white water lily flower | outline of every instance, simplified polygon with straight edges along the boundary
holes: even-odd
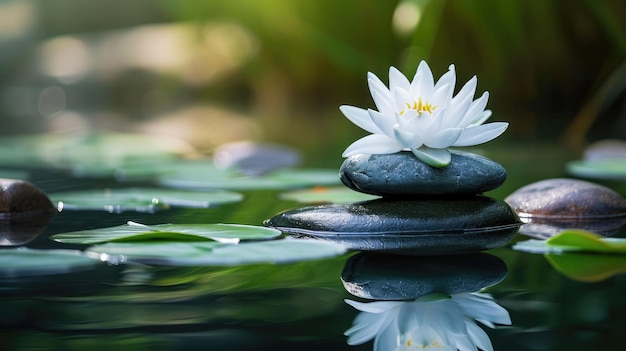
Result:
[[[511,325],[511,320],[508,311],[496,303],[490,295],[481,293],[462,293],[444,297],[440,294],[424,296],[412,301],[380,301],[364,303],[350,300],[344,301],[361,312],[355,319],[351,328],[344,333],[348,338],[348,345],[358,345],[374,339],[374,351],[410,350],[419,349],[432,349],[456,351],[478,350],[493,351],[491,341],[483,329],[478,326],[477,322],[494,329],[495,324]]]
[[[369,71],[368,80],[370,92],[378,110],[360,108],[346,105],[340,106],[341,112],[353,123],[372,134],[355,141],[343,153],[344,158],[358,153],[372,154],[388,154],[410,149],[423,162],[436,167],[444,167],[450,163],[451,155],[447,148],[477,145],[491,140],[502,134],[509,125],[505,122],[496,122],[482,125],[491,115],[491,110],[485,110],[488,98],[488,92],[484,92],[480,98],[474,100],[477,80],[474,75],[453,97],[456,79],[454,65],[450,65],[449,70],[435,83],[431,70],[426,62],[422,61],[419,65],[416,74],[411,82],[399,71],[392,66],[389,71],[389,88],[377,76]]]

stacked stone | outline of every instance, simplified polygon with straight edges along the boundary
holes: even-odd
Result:
[[[300,208],[280,213],[267,220],[265,224],[295,236],[311,237],[339,242],[351,249],[419,255],[443,255],[476,252],[506,245],[516,232],[521,224],[516,214],[506,202],[482,195],[482,193],[499,187],[506,179],[506,171],[501,165],[487,158],[469,153],[452,152],[451,164],[442,168],[432,167],[419,160],[411,152],[400,152],[395,154],[379,155],[360,154],[347,157],[340,169],[340,179],[347,187],[363,193],[377,195],[382,198],[363,202],[343,204],[330,204]]]

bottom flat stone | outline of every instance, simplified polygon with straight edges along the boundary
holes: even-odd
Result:
[[[362,202],[343,204],[332,204],[299,208],[280,213],[264,222],[266,226],[272,227],[294,236],[309,237],[341,243],[347,248],[354,250],[386,252],[415,255],[441,255],[471,253],[504,246],[515,235],[521,223],[516,215],[505,202],[484,196],[477,195],[455,199],[397,200],[380,199]]]

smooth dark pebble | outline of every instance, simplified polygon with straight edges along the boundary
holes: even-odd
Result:
[[[440,195],[453,195],[480,194],[498,187],[506,180],[506,171],[500,164],[485,157],[469,153],[459,153],[453,152],[451,162],[447,167],[438,168],[430,166],[418,159],[411,152],[399,152],[399,153],[379,155],[359,154],[348,157],[343,163],[340,169],[340,179],[348,187],[359,192],[387,197],[414,197]]]

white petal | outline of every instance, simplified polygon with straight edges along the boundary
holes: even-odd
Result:
[[[374,341],[373,351],[383,351],[394,350],[397,346],[397,340],[399,333],[397,319],[397,314],[393,314],[389,313],[386,317],[385,325],[381,329],[376,337]]]
[[[400,88],[397,88],[393,90],[393,91],[395,103],[396,108],[398,112],[402,111],[407,109],[406,103],[411,103],[412,99],[408,92],[408,91],[405,90]]]
[[[396,122],[395,120],[395,116],[393,117],[385,115],[377,111],[368,108],[368,113],[372,122],[378,127],[382,133],[392,138],[393,138],[393,127]]]
[[[433,149],[423,146],[419,148],[411,150],[416,157],[422,161],[434,167],[444,167],[448,165],[451,160],[451,156],[450,152],[446,149]]]
[[[441,107],[443,108],[438,108],[434,110],[432,115],[424,114],[420,117],[425,120],[422,122],[422,126],[424,134],[435,133],[446,128],[444,125],[446,118],[447,114],[446,107]]]
[[[431,148],[437,149],[441,149],[446,148],[454,144],[459,138],[463,130],[462,128],[450,128],[442,130],[433,133],[427,133],[425,136],[424,144]]]
[[[392,66],[391,66],[389,70],[389,90],[392,91],[398,88],[404,89],[405,91],[409,91],[410,83],[406,77],[399,70]]]
[[[417,111],[413,109],[410,109],[405,111],[401,116],[400,113],[395,113],[395,117],[396,123],[400,125],[402,129],[409,130],[414,130],[409,127],[414,123],[414,118],[418,118],[418,114]]]
[[[451,100],[448,106],[446,115],[446,119],[443,123],[444,127],[453,127],[460,126],[468,108],[473,101],[473,93],[471,94],[457,95]]]
[[[464,129],[456,142],[451,146],[469,146],[481,144],[488,141],[494,139],[503,133],[508,127],[508,123],[504,122],[495,122]]]
[[[468,108],[459,126],[463,127],[467,127],[469,125],[478,118],[485,109],[489,96],[489,92],[484,92],[482,96],[478,99],[472,102]]]
[[[457,94],[455,98],[463,99],[467,96],[471,96],[473,98],[477,84],[477,76],[472,76],[474,77],[470,78]]]
[[[364,312],[373,313],[381,313],[386,312],[393,308],[403,304],[405,302],[399,301],[384,301],[364,302],[360,302],[352,300],[346,299],[344,301],[349,305],[360,311]]]
[[[470,338],[474,344],[476,346],[482,350],[489,351],[493,351],[493,347],[491,342],[488,336],[485,331],[475,324],[470,322],[466,321],[466,327],[468,334]]]
[[[468,126],[472,127],[473,126],[477,126],[482,124],[491,117],[492,113],[492,111],[490,110],[485,110]]]
[[[435,85],[434,89],[435,91],[441,87],[445,85],[450,85],[451,88],[450,93],[449,99],[452,98],[452,94],[453,94],[456,81],[456,76],[455,69],[454,65],[450,65],[449,68],[448,72],[447,72],[443,75],[441,77],[437,82]]]
[[[434,105],[438,108],[445,108],[449,102],[449,98],[451,94],[452,87],[448,84],[446,84],[437,88],[434,92],[429,102]]]
[[[368,71],[368,86],[372,97],[376,105],[380,110],[379,104],[384,100],[389,104],[393,105],[393,97],[391,92],[379,78],[374,74]],[[382,101],[377,101],[378,98]],[[374,95],[379,94],[376,96]]]
[[[381,133],[381,130],[373,123],[367,110],[360,108],[352,106],[346,105],[339,106],[339,110],[353,123],[359,127],[371,133]]]
[[[395,125],[393,130],[396,141],[405,148],[413,149],[422,146],[423,142],[419,136],[415,133],[414,133],[401,129],[399,125]]]
[[[397,152],[402,150],[404,148],[394,140],[383,134],[371,134],[355,141],[343,152],[342,157],[348,157],[352,155],[361,153],[368,154],[388,154]]]
[[[491,328],[495,327],[494,323],[499,324],[510,325],[511,323],[510,316],[507,310],[498,304],[491,295],[480,293],[467,293],[461,294],[453,295],[453,299],[462,309],[464,314]]]
[[[396,111],[395,105],[394,101],[390,101],[387,99],[382,97],[378,91],[373,91],[372,94],[373,99],[378,109],[378,111],[385,115],[394,115]]]
[[[374,338],[382,327],[385,321],[384,315],[362,312],[357,317],[352,327],[344,332],[344,335],[348,336],[347,344],[351,345],[358,345],[366,342]]]
[[[414,133],[419,136],[423,143],[423,137],[421,137],[425,132],[431,123],[431,121],[434,119],[429,116],[419,116],[415,110],[409,110],[401,116],[397,115],[396,119],[401,129]]]
[[[411,88],[410,92],[412,97],[422,97],[429,100],[434,90],[434,81],[432,72],[429,66],[425,61],[421,61],[418,67],[415,75],[411,84]]]

